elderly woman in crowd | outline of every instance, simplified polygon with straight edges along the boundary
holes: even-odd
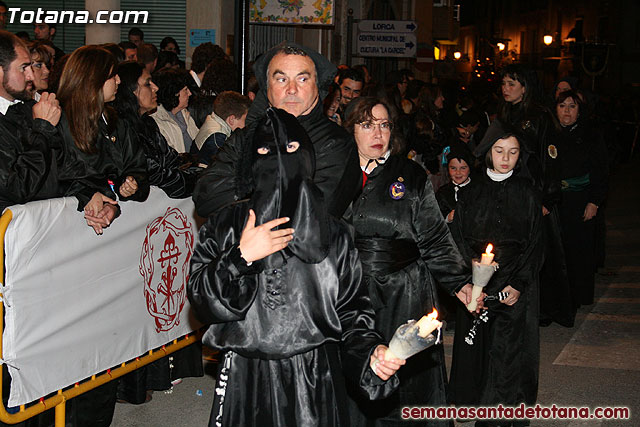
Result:
[[[566,255],[570,286],[574,309],[594,302],[594,276],[596,268],[595,253],[595,217],[599,208],[606,199],[608,188],[608,170],[607,151],[600,133],[589,125],[581,116],[584,106],[583,102],[577,93],[571,90],[561,92],[556,101],[556,114],[562,128],[559,144],[559,152],[562,157],[562,202],[560,206],[560,214],[563,242]]]
[[[153,80],[158,87],[157,98],[158,106],[156,112],[151,115],[169,145],[179,153],[189,153],[192,143],[198,132],[198,128],[187,109],[191,92],[188,87],[190,76],[185,70],[166,69],[153,75]]]
[[[158,88],[152,80],[151,76],[144,66],[134,61],[127,61],[119,65],[117,70],[120,81],[114,105],[121,119],[125,120],[137,134],[146,157],[150,184],[160,187],[169,197],[182,198],[191,196],[197,177],[197,170],[188,167],[175,149],[169,146],[154,120],[148,116],[158,107],[157,98]]]
[[[464,264],[446,224],[441,215],[430,183],[422,168],[402,155],[402,142],[394,129],[395,111],[387,102],[371,97],[360,97],[353,101],[346,110],[345,127],[355,136],[363,177],[362,192],[352,205],[352,219],[356,232],[356,245],[360,253],[364,275],[376,314],[375,326],[388,341],[398,327],[410,319],[418,319],[438,307],[436,281],[450,294],[456,294],[465,304],[470,296],[468,269]],[[401,387],[390,398],[373,403],[352,394],[352,425],[404,425],[399,410],[404,406],[446,406],[446,376],[442,346],[434,346],[410,358],[404,368],[399,371]]]
[[[116,112],[107,104],[115,99],[119,78],[116,73],[117,61],[110,52],[98,46],[89,45],[78,49],[71,54],[62,73],[57,94],[63,109],[63,114],[57,127],[62,137],[65,154],[64,164],[59,171],[60,180],[69,184],[68,195],[76,196],[79,201],[79,210],[83,210],[88,223],[100,235],[103,227],[117,214],[112,210],[117,200],[145,201],[148,194],[149,187],[144,154],[138,143],[137,135],[127,127],[124,121],[118,119]]]

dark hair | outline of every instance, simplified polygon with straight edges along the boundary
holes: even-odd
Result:
[[[46,48],[44,44],[39,41],[32,41],[28,46],[29,52],[31,56],[38,55],[39,61],[44,63],[48,68],[51,64],[52,57],[50,51]]]
[[[127,41],[123,41],[117,45],[124,51],[127,49],[137,49],[137,44],[136,46],[133,42]]]
[[[256,95],[259,91],[260,87],[257,79],[255,75],[251,75],[248,80],[247,82],[246,91],[248,92],[252,92]]]
[[[224,91],[217,96],[214,103],[214,113],[225,120],[230,116],[234,116],[238,118],[242,117],[248,110],[251,104],[249,97],[233,91]]]
[[[555,102],[556,107],[570,97],[575,102],[578,107],[578,113],[579,115],[578,120],[581,116],[585,117],[589,114],[584,114],[586,106],[585,102],[580,95],[580,92],[574,90],[564,91],[559,94]],[[557,115],[557,109],[554,113]]]
[[[137,49],[137,58],[139,62],[145,65],[151,63],[158,58],[158,51],[154,44],[149,43],[145,43],[140,45]]]
[[[139,103],[137,97],[134,92],[138,89],[138,81],[144,70],[145,66],[135,61],[126,61],[119,64],[117,68],[117,73],[120,78],[120,84],[117,90],[114,105],[120,117],[133,123],[138,123],[139,117]]]
[[[160,51],[158,55],[157,62],[155,70],[156,72],[168,66],[171,66],[179,64],[179,59],[176,53],[171,51]]]
[[[365,71],[366,69],[368,73],[368,69],[366,65],[364,64],[357,64],[352,67],[352,68],[361,72],[364,78],[366,75]]]
[[[340,71],[339,72],[338,84],[341,85],[345,79],[350,79],[354,81],[364,83],[364,76],[362,71],[352,68],[348,68]]]
[[[16,35],[16,36],[26,42],[31,41],[30,38],[29,33],[25,31],[20,31],[14,34]]]
[[[333,82],[332,82],[329,88],[327,96],[324,98],[323,103],[323,111],[326,115],[326,113],[331,106],[336,95],[336,94],[340,94],[341,96],[341,91],[340,87],[337,83]]]
[[[122,62],[125,58],[124,51],[120,46],[114,43],[107,43],[105,44],[100,45],[100,46],[107,50],[115,57],[118,62]]]
[[[221,47],[210,42],[206,42],[197,46],[192,55],[192,63],[191,70],[198,74],[206,70],[209,64],[216,59],[229,59]]]
[[[382,105],[388,112],[390,122],[394,125],[390,137],[389,143],[392,154],[397,154],[402,152],[404,148],[404,142],[401,136],[401,132],[397,126],[398,114],[396,108],[390,103],[387,100],[373,97],[358,97],[349,104],[346,110],[346,118],[343,127],[354,136],[355,125],[363,122],[373,120],[373,115],[372,110],[377,105]]]
[[[133,27],[129,30],[128,35],[129,36],[139,36],[141,40],[144,40],[144,34],[142,30],[140,28],[136,27]]]
[[[198,94],[190,97],[189,103],[188,110],[197,127],[199,128],[203,125],[206,120],[207,116],[211,114],[214,110],[214,101],[216,97],[202,94]]]
[[[522,149],[522,144],[518,137],[515,133],[508,133],[495,140],[489,148],[485,155],[485,166],[490,169],[494,169],[492,158],[492,148],[495,143],[500,140],[506,139],[512,137],[514,137],[518,143],[519,148],[520,152],[518,158],[516,166],[520,162]]]
[[[3,7],[8,10],[8,7],[4,1],[0,1],[0,7]]]
[[[6,75],[9,65],[15,60],[17,56],[16,47],[21,46],[26,48],[24,42],[16,36],[8,31],[0,30],[0,67],[2,67]]]
[[[168,111],[170,111],[179,105],[179,98],[178,93],[186,86],[188,86],[189,73],[184,70],[174,69],[165,69],[153,74],[152,78],[154,82],[158,87],[157,98],[158,102]]]
[[[57,93],[61,75],[62,75],[65,66],[71,54],[64,54],[61,58],[54,62],[53,66],[50,71],[48,85],[48,92],[53,93]]]
[[[98,125],[101,119],[101,114],[106,111],[102,92],[103,84],[116,73],[117,62],[113,55],[104,48],[94,45],[88,45],[76,49],[70,56],[63,70],[60,80],[57,96],[62,106],[69,123],[69,127],[76,146],[85,153],[95,152],[95,145],[94,140],[98,132]],[[109,125],[115,125],[112,121]]]
[[[534,72],[522,64],[509,64],[501,69],[500,74],[501,81],[506,77],[508,77],[519,82],[525,89],[522,101],[520,102],[525,111],[529,111],[529,109],[537,99],[538,83],[537,77]],[[502,107],[503,117],[505,117],[508,106],[509,103],[502,99]]]
[[[236,68],[233,62],[227,59],[215,59],[207,69],[202,79],[201,90],[204,95],[215,96],[225,91],[236,91],[239,89],[236,75]]]
[[[427,84],[423,81],[418,79],[412,79],[414,80],[409,80],[405,94],[405,99],[414,99],[419,97],[421,89]]]
[[[163,51],[168,44],[174,44],[176,47],[176,51],[175,53],[179,55],[180,53],[180,48],[177,42],[174,38],[170,37],[166,37],[161,40],[160,45],[160,50]]]
[[[442,94],[442,90],[439,86],[432,84],[425,84],[420,90],[418,98],[418,109],[423,111],[431,120],[435,119],[439,112],[435,104],[435,100]]]

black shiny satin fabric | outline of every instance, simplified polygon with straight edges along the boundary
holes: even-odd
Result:
[[[519,299],[513,306],[498,303],[489,310],[489,323],[483,323],[478,327],[474,345],[470,346],[464,340],[470,330],[473,318],[464,308],[459,309],[456,324],[450,382],[450,401],[457,405],[502,405],[514,406],[521,403],[532,405],[536,403],[539,365],[539,273],[542,263],[542,219],[539,194],[526,179],[513,176],[501,182],[494,182],[485,175],[477,180],[477,184],[460,196],[451,229],[466,262],[480,257],[489,242],[494,245],[495,260],[500,266],[483,291],[492,296],[509,285],[521,292]]]
[[[364,251],[362,255],[363,270],[376,313],[376,326],[387,340],[391,339],[397,327],[411,319],[417,320],[439,306],[435,287],[438,283],[450,295],[470,281],[468,265],[464,263],[438,207],[431,184],[422,168],[408,159],[393,155],[383,164],[376,167],[369,175],[361,194],[352,205],[352,219],[356,232],[356,241]],[[396,393],[381,401],[369,402],[351,392],[350,414],[352,426],[405,426],[400,413],[402,406],[446,406],[446,374],[443,348],[438,344],[414,356],[399,370],[400,386]],[[422,421],[422,425],[449,425],[449,421]],[[360,245],[369,241],[368,248]]]

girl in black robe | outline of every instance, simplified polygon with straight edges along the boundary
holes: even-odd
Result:
[[[385,397],[397,387],[397,378],[393,374],[403,362],[383,361],[386,348],[381,337],[373,328],[373,313],[366,289],[361,283],[360,261],[346,224],[330,216],[319,189],[312,181],[315,164],[314,148],[309,138],[294,116],[275,108],[269,108],[255,130],[254,138],[242,147],[245,184],[253,190],[250,199],[242,200],[218,211],[201,229],[199,242],[193,254],[188,289],[189,299],[199,320],[210,325],[203,338],[203,343],[226,353],[221,366],[209,426],[348,426],[345,381],[350,379],[362,393],[372,399]],[[268,233],[267,250],[255,253],[260,246],[249,239],[259,233]],[[287,222],[294,227],[268,231]]]
[[[540,200],[530,181],[514,174],[514,167],[519,160],[520,144],[514,134],[504,130],[500,122],[496,121],[489,128],[479,147],[486,153],[487,171],[470,189],[460,196],[451,230],[466,263],[471,264],[472,259],[479,258],[489,242],[494,245],[495,260],[500,266],[483,291],[493,297],[499,292],[510,292],[507,298],[488,307],[488,323],[479,323],[473,345],[465,341],[473,324],[473,316],[464,308],[459,309],[456,324],[450,382],[450,401],[457,406],[496,406],[500,404],[512,407],[520,404],[535,405],[537,395],[539,359],[538,298],[538,274],[541,262],[540,245]],[[496,425],[522,425],[505,420],[478,421],[475,426]]]
[[[439,210],[431,184],[424,170],[414,162],[397,153],[402,152],[401,142],[391,128],[395,116],[387,103],[372,97],[361,97],[352,102],[347,110],[346,128],[354,134],[358,149],[364,182],[362,192],[352,205],[351,219],[356,231],[356,242],[362,261],[364,277],[375,311],[375,325],[389,341],[396,329],[410,319],[417,320],[434,309],[441,310],[436,291],[436,282],[450,295],[454,295],[469,283],[468,266],[464,264]],[[446,406],[446,375],[443,346],[436,345],[408,359],[406,366],[399,371],[400,387],[393,395],[381,401],[371,402],[351,392],[351,426],[406,425],[401,416],[401,408],[407,406]],[[449,425],[451,421],[426,420],[422,425]]]

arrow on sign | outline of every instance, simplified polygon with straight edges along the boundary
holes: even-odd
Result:
[[[416,27],[414,23],[412,21],[410,24],[406,25],[407,26],[405,27],[411,31],[413,31]]]
[[[414,46],[413,42],[408,42],[410,43],[405,43],[405,46],[409,48],[410,49],[412,49]]]

